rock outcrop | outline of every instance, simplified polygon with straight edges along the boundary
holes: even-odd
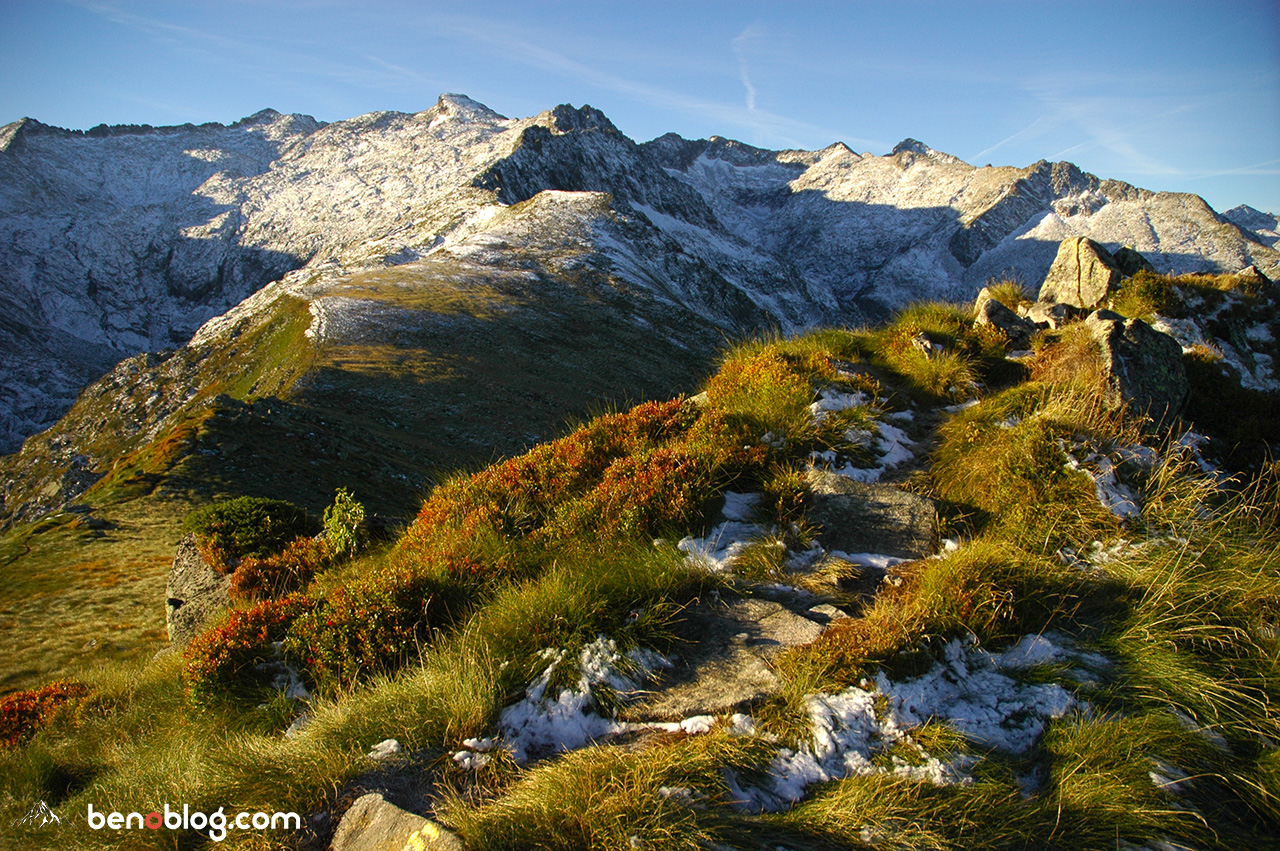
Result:
[[[179,542],[166,585],[166,622],[170,641],[176,647],[184,647],[196,636],[200,634],[207,623],[226,611],[230,604],[230,576],[216,571],[205,559],[196,543],[194,536],[188,535]]]
[[[1030,344],[1031,337],[1038,329],[1037,323],[1023,317],[992,296],[989,289],[984,287],[980,292],[975,302],[975,322],[980,325],[991,326],[1004,333],[1012,347],[1016,349],[1026,349]]]
[[[464,845],[457,836],[431,820],[404,810],[386,801],[380,793],[369,793],[357,799],[346,812],[339,824],[331,845],[332,851],[464,851]]]
[[[1157,271],[1153,265],[1141,254],[1128,246],[1123,246],[1112,254],[1112,258],[1124,277],[1131,277],[1141,271],[1152,273]]]
[[[1039,301],[1090,309],[1097,308],[1118,285],[1123,275],[1115,260],[1105,247],[1085,236],[1063,240],[1039,292]]]
[[[1086,320],[1086,325],[1099,348],[1111,395],[1115,401],[1123,403],[1158,420],[1175,415],[1182,409],[1190,392],[1190,387],[1182,359],[1182,348],[1173,337],[1157,331],[1141,319],[1127,319],[1109,311],[1097,311]]]
[[[819,537],[825,550],[849,553],[876,553],[906,559],[919,559],[937,551],[937,508],[931,500],[891,484],[864,483],[820,469],[810,469],[805,473],[813,501],[805,519],[819,529]]]

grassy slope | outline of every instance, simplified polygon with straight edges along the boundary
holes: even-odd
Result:
[[[341,684],[320,678],[311,724],[295,739],[278,736],[293,714],[283,702],[193,706],[181,699],[181,661],[172,658],[132,676],[105,669],[95,675],[98,696],[1,760],[0,818],[16,817],[38,797],[75,814],[87,803],[129,809],[180,801],[196,806],[334,812],[362,785],[379,783],[362,755],[375,741],[393,735],[413,751],[399,794],[453,824],[473,848],[575,848],[696,847],[713,840],[731,847],[1090,848],[1173,840],[1201,848],[1267,847],[1280,829],[1280,779],[1276,615],[1280,608],[1280,546],[1274,481],[1237,493],[1219,491],[1177,447],[1099,402],[1099,387],[1074,378],[1046,351],[1044,379],[1023,382],[994,355],[997,341],[974,334],[957,310],[914,309],[880,332],[822,332],[795,341],[745,346],[729,357],[701,405],[660,406],[599,420],[551,446],[439,488],[400,543],[320,576],[310,594],[318,606],[334,606],[336,588],[366,607],[355,624],[380,622],[403,606],[385,593],[409,581],[460,592],[468,603],[429,625],[407,623],[418,649],[381,656],[382,671],[365,669]],[[967,634],[996,649],[1024,634],[1053,630],[1113,660],[1104,677],[1082,684],[1064,666],[1030,669],[1028,679],[1061,683],[1094,709],[1053,721],[1037,750],[1019,757],[987,752],[937,724],[912,733],[933,754],[968,753],[974,762],[972,785],[940,787],[881,773],[826,784],[788,814],[751,817],[726,806],[725,767],[750,779],[778,747],[764,738],[657,736],[624,747],[600,746],[519,768],[500,758],[478,774],[460,771],[446,755],[466,738],[491,733],[497,714],[540,669],[543,647],[577,648],[603,632],[625,645],[666,647],[667,621],[712,581],[651,540],[702,529],[722,489],[763,491],[771,515],[789,523],[800,506],[796,468],[815,447],[854,452],[836,427],[815,428],[805,411],[816,387],[878,390],[883,408],[931,408],[980,384],[991,389],[982,403],[944,422],[929,466],[910,481],[943,500],[949,531],[966,539],[957,552],[904,569],[901,584],[779,665],[785,687],[756,716],[786,741],[802,742],[805,695],[839,689],[881,669],[900,677],[927,667],[943,641]],[[1145,441],[1162,455],[1160,465],[1121,471],[1143,497],[1143,514],[1125,524],[1099,506],[1089,480],[1068,470],[1060,447],[1085,440],[1102,452]],[[101,847],[169,846],[174,834],[94,834],[73,826],[56,837]],[[918,330],[947,343],[951,357],[926,361],[908,342]],[[1084,570],[1063,561],[1063,546],[1085,554],[1094,540],[1113,556]],[[235,847],[265,847],[294,837],[255,833],[230,838]],[[775,435],[772,449],[752,443],[765,430]],[[32,831],[23,840],[47,844],[54,836]]]
[[[103,477],[68,511],[10,529],[0,540],[0,627],[13,651],[0,659],[0,690],[27,687],[76,672],[83,661],[149,655],[164,646],[163,585],[182,519],[192,507],[220,497],[244,494],[286,498],[319,513],[338,487],[347,487],[375,513],[407,520],[439,474],[512,454],[595,410],[686,389],[707,367],[716,333],[680,325],[688,319],[649,306],[645,329],[631,322],[637,306],[595,280],[539,279],[483,273],[445,261],[350,275],[315,293],[374,301],[394,311],[403,331],[388,340],[381,326],[377,342],[316,346],[303,334],[312,321],[306,302],[290,297],[230,331],[222,342],[203,351],[181,350],[163,363],[140,367],[129,381],[92,386],[58,427],[29,441],[22,455],[5,458],[7,476],[19,483],[9,504],[33,497],[63,474],[52,462],[63,444],[95,459]],[[155,436],[125,428],[130,418],[147,422],[145,401],[153,392],[182,401],[188,386],[197,391],[160,422]]]

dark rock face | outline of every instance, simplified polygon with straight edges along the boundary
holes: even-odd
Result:
[[[1156,269],[1142,254],[1127,246],[1123,246],[1111,255],[1124,277],[1131,277],[1141,271],[1155,273]]]
[[[183,647],[202,631],[207,623],[226,610],[230,604],[230,576],[218,573],[201,555],[193,536],[189,535],[179,542],[166,587],[166,620],[170,640],[174,646]]]
[[[1002,331],[1008,338],[1010,343],[1015,349],[1025,349],[1029,347],[1031,337],[1038,329],[1034,322],[1024,318],[993,297],[987,287],[980,291],[975,304],[975,323],[990,326]]]
[[[1191,391],[1182,360],[1181,346],[1171,337],[1155,330],[1140,319],[1124,319],[1107,311],[1098,311],[1086,320],[1093,338],[1099,347],[1110,390],[1115,399],[1158,420],[1175,415],[1181,410]]]
[[[1105,247],[1087,238],[1078,237],[1063,241],[1039,293],[1039,301],[1065,304],[1088,309],[1097,307],[1119,283],[1123,275],[1115,260]]]

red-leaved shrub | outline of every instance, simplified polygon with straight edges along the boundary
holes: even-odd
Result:
[[[89,687],[83,684],[69,681],[60,681],[35,689],[17,692],[0,699],[0,746],[11,748],[28,738],[47,724],[56,710],[71,703],[83,702],[90,693]]]

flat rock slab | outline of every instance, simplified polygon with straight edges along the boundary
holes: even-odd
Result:
[[[460,839],[431,820],[404,810],[388,802],[379,793],[369,793],[357,799],[347,811],[339,824],[332,843],[332,851],[466,851]]]
[[[937,510],[934,501],[890,484],[858,482],[831,472],[814,468],[806,472],[806,480],[812,492],[812,504],[805,518],[820,529],[819,537],[825,550],[851,553],[876,553],[907,559],[925,558],[937,550]]]
[[[780,682],[769,663],[782,650],[814,641],[825,629],[818,621],[796,614],[781,603],[753,598],[701,602],[687,613],[679,631],[686,643],[673,669],[665,672],[648,698],[627,708],[623,716],[627,720],[675,721],[696,715],[719,714],[744,710],[779,690]]]

